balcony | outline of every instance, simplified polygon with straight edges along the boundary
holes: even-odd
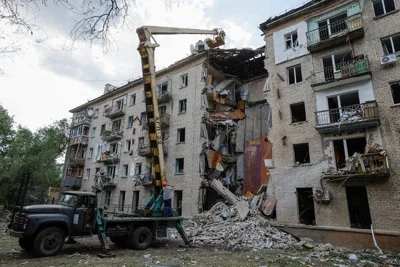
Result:
[[[379,151],[373,151],[372,153],[362,154],[356,153],[351,157],[347,159],[345,167],[338,170],[331,170],[326,172],[322,174],[322,178],[328,181],[333,182],[339,181],[344,183],[348,181],[355,182],[365,181],[372,182],[382,181],[390,176],[389,162],[385,150],[381,150]]]
[[[117,186],[118,182],[118,176],[116,175],[111,175],[109,174],[104,177],[102,177],[101,182],[101,186],[104,188],[112,188]]]
[[[172,98],[172,94],[171,93],[167,91],[168,92],[161,92],[157,93],[157,99],[158,103],[165,103],[169,102]]]
[[[164,129],[169,127],[170,123],[170,115],[171,114],[165,113],[161,115],[160,114],[160,119],[159,121],[161,129]],[[143,124],[143,129],[148,130],[148,128],[150,125],[154,125],[154,120],[152,120],[146,119],[146,120]]]
[[[83,157],[70,157],[69,160],[69,165],[78,165],[82,166],[85,165],[85,158]]]
[[[320,51],[328,48],[333,46],[337,46],[346,43],[348,39],[353,40],[364,36],[363,22],[361,13],[358,13],[349,17],[341,19],[323,26],[317,28],[306,33],[307,37],[307,46],[308,50],[312,53]]]
[[[378,106],[376,101],[371,101],[361,104],[352,105],[339,108],[316,112],[316,128],[319,133],[327,133],[338,132],[363,128],[375,127],[379,125],[379,117]]]
[[[63,181],[63,186],[72,189],[80,189],[82,184],[82,180],[81,177],[69,176],[65,176],[64,183]]]
[[[153,155],[150,145],[142,144],[140,144],[138,148],[138,154],[139,156],[151,158]],[[164,154],[168,154],[168,148],[166,144],[164,142],[163,146],[163,150]]]
[[[237,103],[231,100],[229,95],[220,95],[215,91],[213,92],[211,92],[207,93],[207,97],[208,101],[210,101],[221,104],[226,105],[233,107],[237,107]]]
[[[101,137],[104,141],[110,141],[117,140],[122,138],[122,131],[118,130],[109,131],[107,130],[105,131],[104,131]]]
[[[69,144],[72,145],[78,145],[76,144],[87,145],[88,143],[88,136],[81,136],[83,135],[80,136],[70,137]]]
[[[109,151],[105,151],[107,152],[102,153],[100,157],[100,159],[98,159],[98,162],[101,162],[105,164],[114,164],[119,162],[120,158],[118,154],[116,153],[112,153]]]
[[[312,76],[311,85],[315,91],[320,91],[322,90],[345,85],[365,80],[371,79],[371,71],[368,58],[367,56],[361,56],[347,62],[343,62],[334,66],[330,66],[326,67],[321,71],[316,73]]]
[[[119,117],[125,115],[125,104],[118,104],[111,106],[104,110],[104,116],[111,119]]]
[[[76,118],[72,119],[71,125],[71,129],[72,128],[82,125],[87,125],[89,126],[91,122],[91,117],[84,115],[85,116],[80,116]]]

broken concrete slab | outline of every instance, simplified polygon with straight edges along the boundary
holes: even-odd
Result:
[[[243,200],[236,203],[235,208],[237,209],[240,219],[240,220],[244,220],[247,216],[249,212],[249,207],[247,202]]]
[[[215,190],[223,197],[229,202],[232,204],[236,204],[238,201],[237,197],[227,188],[224,186],[222,184],[219,180],[215,179],[214,179],[211,184],[211,187]]]

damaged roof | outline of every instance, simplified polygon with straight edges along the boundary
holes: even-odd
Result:
[[[212,49],[208,50],[208,61],[210,65],[223,74],[228,77],[237,78],[243,82],[247,81],[264,76],[268,76],[268,71],[264,68],[265,50],[265,46],[254,50],[252,49]]]
[[[260,24],[259,28],[263,32],[268,29],[279,24],[294,18],[301,16],[303,13],[308,12],[312,9],[317,8],[321,6],[329,3],[334,1],[336,0],[312,0],[298,7],[292,9],[287,12],[284,13],[270,18],[264,22]]]

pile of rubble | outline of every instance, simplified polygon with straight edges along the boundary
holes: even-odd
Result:
[[[220,245],[233,250],[260,249],[286,249],[294,246],[300,242],[290,235],[279,230],[271,225],[270,222],[259,214],[248,216],[245,220],[241,221],[239,213],[235,206],[228,207],[226,204],[220,202],[215,205],[207,212],[195,216],[190,222],[192,226],[190,229],[190,236],[193,243],[215,245]]]

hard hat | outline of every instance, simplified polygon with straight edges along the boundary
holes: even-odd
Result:
[[[167,186],[167,182],[163,181],[162,184],[163,187]]]

